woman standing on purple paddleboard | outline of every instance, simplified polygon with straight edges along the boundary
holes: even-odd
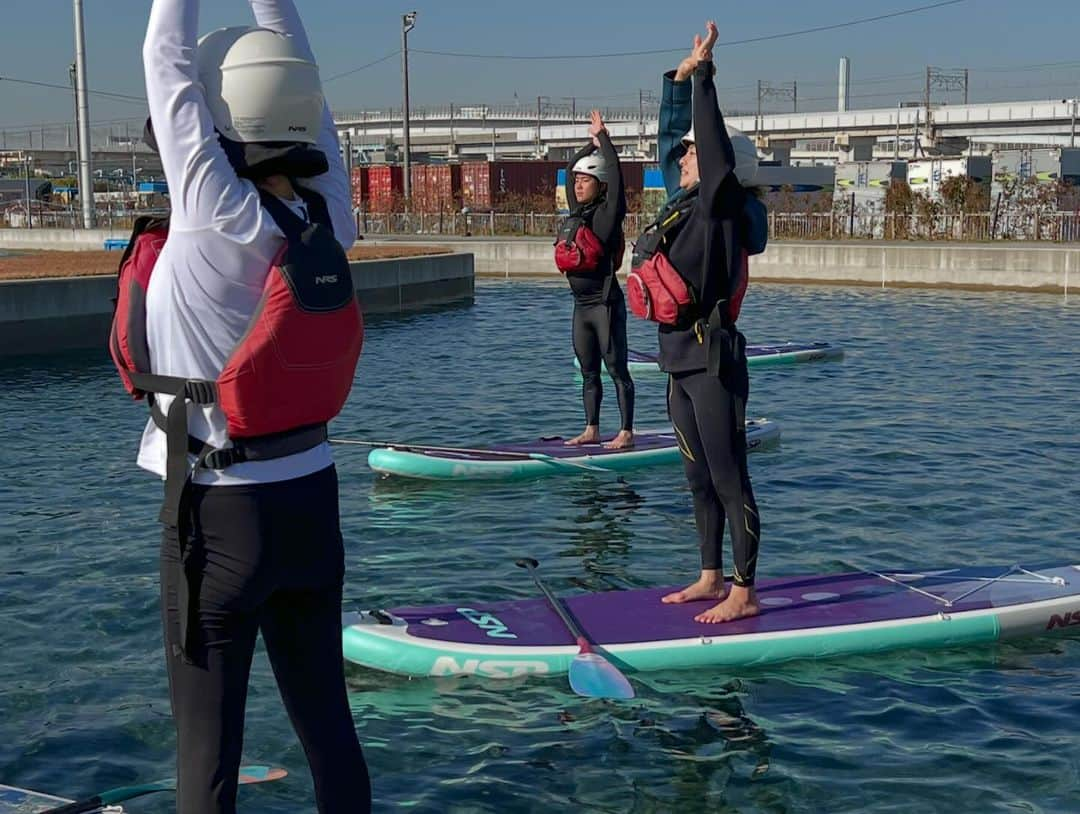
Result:
[[[630,283],[630,303],[636,314],[659,322],[659,364],[669,375],[668,409],[678,438],[693,501],[701,551],[701,571],[697,581],[662,598],[666,604],[715,599],[717,603],[694,619],[715,624],[759,613],[754,587],[760,524],[746,461],[745,407],[749,389],[745,340],[735,325],[747,281],[747,256],[763,249],[764,207],[746,189],[757,169],[756,150],[744,135],[728,131],[717,103],[712,52],[719,32],[710,20],[706,37],[695,36],[692,52],[675,71],[665,76],[659,135],[660,154],[670,200],[655,222],[637,241]],[[727,591],[721,566],[724,525],[729,526],[734,553],[733,584]]]
[[[566,172],[566,191],[570,214],[561,226],[555,247],[556,265],[566,276],[574,297],[573,326],[573,346],[581,369],[586,425],[584,431],[566,443],[571,446],[600,443],[599,425],[602,390],[602,362],[614,381],[621,417],[620,432],[606,445],[614,450],[633,447],[634,385],[629,371],[625,299],[615,275],[621,265],[625,244],[623,224],[627,209],[621,169],[617,154],[598,110],[591,113],[590,140],[571,160]]]

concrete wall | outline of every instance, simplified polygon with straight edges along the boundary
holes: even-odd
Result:
[[[752,260],[752,277],[758,281],[932,287],[953,287],[1066,292],[1072,277],[1074,289],[1080,279],[1080,244],[966,243],[855,241],[773,241],[766,253]],[[430,239],[457,252],[474,254],[476,276],[554,278],[551,238],[457,238],[440,236]],[[87,232],[68,230],[0,230],[0,248],[102,249],[106,237],[128,237],[101,230]],[[388,240],[368,239],[367,244],[383,242],[428,244],[432,241]]]
[[[950,287],[1067,292],[1071,274],[1073,288],[1080,286],[1080,244],[966,243],[932,243],[868,241],[773,241],[765,253],[751,260],[751,279],[761,282],[830,283],[884,286]],[[551,239],[542,238],[489,239],[485,238],[455,239],[440,238],[438,242],[456,251],[473,252],[477,276],[558,278],[553,264]]]
[[[116,277],[109,276],[0,282],[0,357],[88,348],[106,348],[116,286]],[[450,254],[397,259],[353,262],[351,269],[358,296],[367,314],[402,312],[455,302],[470,302],[474,294],[474,271],[472,254]]]
[[[43,249],[69,251],[92,250],[103,250],[106,239],[118,239],[127,240],[132,232],[129,227],[114,230],[96,229],[92,230],[54,229],[0,229],[0,249]]]

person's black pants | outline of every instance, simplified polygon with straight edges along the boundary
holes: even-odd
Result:
[[[314,781],[318,810],[323,814],[370,812],[370,781],[346,696],[342,647],[341,606],[345,554],[339,524],[337,475],[333,466],[306,477],[283,482],[238,486],[191,486],[191,535],[185,556],[195,609],[196,646],[184,654],[181,649],[178,589],[184,576],[176,527],[164,527],[161,550],[161,597],[171,701],[178,741],[177,814],[231,814],[236,811],[237,773],[241,763],[246,696],[256,634],[261,631],[284,705],[307,756]]]

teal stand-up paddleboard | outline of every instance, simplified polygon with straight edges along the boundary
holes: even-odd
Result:
[[[748,368],[753,369],[770,368],[812,362],[841,360],[845,354],[843,348],[826,342],[784,342],[773,344],[748,345],[746,351]],[[661,373],[657,353],[639,351],[631,349],[628,353],[628,364],[631,374]],[[575,367],[579,367],[578,360],[574,358]]]
[[[676,464],[681,460],[676,434],[669,428],[663,430],[635,431],[635,445],[631,449],[614,450],[606,448],[603,443],[567,447],[562,437],[543,438],[529,443],[501,445],[476,449],[417,445],[389,445],[373,449],[368,455],[368,465],[382,475],[434,480],[515,480],[554,475],[617,472],[652,466]],[[781,429],[774,422],[760,418],[746,421],[747,450],[756,450],[778,441]]]

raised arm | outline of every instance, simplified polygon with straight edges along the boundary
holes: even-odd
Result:
[[[173,228],[196,229],[228,225],[230,233],[249,233],[258,226],[257,194],[250,184],[241,183],[218,140],[195,62],[198,26],[198,0],[153,0],[143,49],[148,105],[163,169],[170,192]]]
[[[324,107],[323,117],[316,146],[326,156],[329,166],[328,172],[316,177],[298,181],[305,187],[319,193],[326,200],[336,239],[348,249],[357,238],[356,222],[352,214],[351,183],[341,155],[341,146],[328,102]],[[249,0],[257,25],[292,37],[311,60],[316,62],[307,34],[295,4],[292,0]]]
[[[594,120],[597,124],[596,138],[599,144],[599,149],[609,169],[609,177],[606,194],[593,216],[592,229],[599,239],[606,245],[620,233],[620,228],[626,212],[626,202],[621,167],[618,156],[607,130],[596,111]]]
[[[712,206],[726,177],[734,170],[735,162],[734,150],[719,107],[713,77],[715,69],[712,59],[712,47],[718,36],[716,25],[710,20],[706,39],[695,51],[698,57],[693,76],[693,113],[695,140],[700,181],[700,197]]]

